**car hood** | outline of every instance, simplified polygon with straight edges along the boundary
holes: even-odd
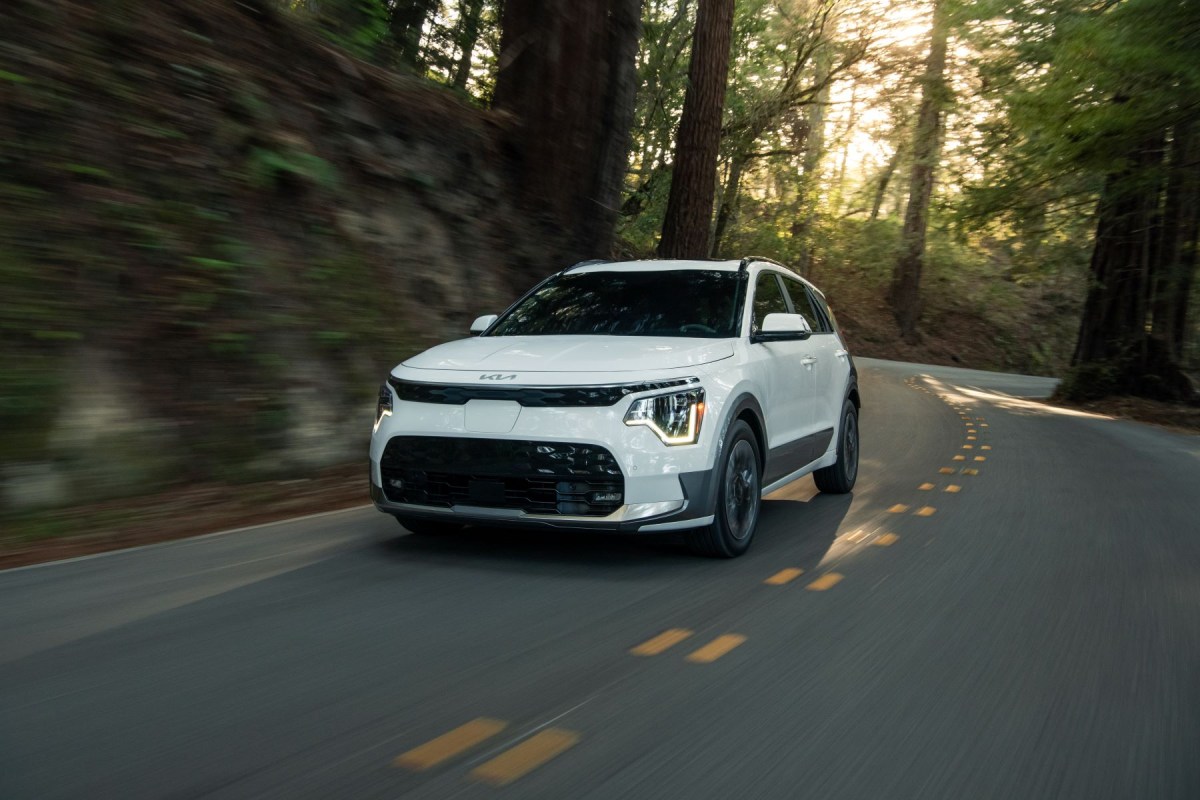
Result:
[[[514,373],[637,372],[692,367],[731,357],[734,351],[732,342],[727,340],[663,337],[567,336],[530,336],[526,337],[480,337],[456,341],[436,346],[402,363],[409,369]]]

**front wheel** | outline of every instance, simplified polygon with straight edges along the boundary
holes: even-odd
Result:
[[[826,493],[843,494],[850,492],[855,484],[858,470],[859,448],[859,435],[858,412],[852,401],[847,399],[844,404],[839,432],[837,459],[833,465],[816,470],[813,474],[815,484],[819,490]]]
[[[713,523],[690,533],[688,543],[693,551],[709,557],[728,558],[739,556],[748,549],[756,529],[761,505],[761,484],[759,448],[753,432],[745,421],[737,420],[730,428],[722,454],[714,468],[717,485],[717,505]]]

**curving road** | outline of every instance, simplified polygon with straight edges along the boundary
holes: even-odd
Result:
[[[1048,395],[1049,380],[862,359],[864,464],[852,497],[818,496],[806,477],[766,502],[755,548],[742,560],[694,559],[670,542],[488,532],[436,540],[405,535],[392,521],[367,508],[0,574],[0,797],[5,798],[801,798],[1200,798],[1200,438],[1046,407],[1022,398]]]

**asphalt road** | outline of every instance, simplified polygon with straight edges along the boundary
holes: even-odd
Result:
[[[689,556],[673,542],[489,532],[439,539],[406,535],[392,520],[368,508],[0,574],[0,798],[758,798],[1200,798],[1200,439],[1126,422],[1055,411],[1021,398],[1048,394],[1046,379],[862,360],[864,461],[853,497],[821,496],[806,477],[767,500],[753,551],[737,561],[709,561]]]

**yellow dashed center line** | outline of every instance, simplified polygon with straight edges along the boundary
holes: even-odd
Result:
[[[968,436],[966,437],[967,441],[973,441],[977,440],[977,436]]]
[[[670,629],[633,648],[629,652],[634,655],[643,656],[651,656],[659,654],[681,642],[692,635],[693,631],[685,629]]]
[[[422,745],[396,757],[393,762],[394,766],[420,771],[429,769],[479,744],[500,732],[507,726],[503,721],[486,718],[477,718]]]
[[[973,476],[976,476],[980,473],[978,469],[970,468],[965,468],[962,470],[962,474]]]
[[[883,533],[872,542],[873,545],[880,546],[889,546],[896,542],[899,538],[896,534],[888,532],[890,533]]]
[[[563,729],[551,728],[542,731],[472,770],[469,775],[475,779],[496,786],[504,786],[525,775],[576,744],[580,738],[579,734]]]
[[[947,493],[957,493],[961,491],[961,486],[950,484],[943,490]]]
[[[764,583],[768,585],[783,585],[793,580],[803,574],[803,569],[797,568],[785,568],[765,580]]]
[[[909,506],[902,504],[896,504],[891,507],[887,510],[891,513],[904,513],[908,510]]]
[[[944,467],[939,469],[939,473],[945,475],[954,474],[955,470],[951,467]]]
[[[925,517],[932,516],[936,511],[935,507],[925,506],[916,511],[913,515]]]
[[[974,445],[967,444],[962,446],[962,449],[973,449]]]
[[[980,462],[986,461],[986,457],[984,456],[976,456],[973,461]]]
[[[955,455],[952,460],[957,461],[961,461],[965,460],[965,456],[961,455]]]
[[[983,450],[990,450],[993,448],[989,445],[984,445],[980,448]]]
[[[685,660],[694,663],[710,663],[718,659],[743,643],[747,637],[737,634],[725,634],[718,637],[711,642],[688,655]]]
[[[825,591],[839,583],[844,577],[840,574],[835,572],[831,572],[823,575],[806,586],[806,589],[810,591]]]
[[[918,486],[918,489],[924,491],[932,490],[935,484],[926,482]]]

